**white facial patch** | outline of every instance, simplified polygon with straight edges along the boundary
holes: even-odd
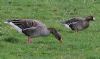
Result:
[[[18,32],[22,33],[22,29],[17,26],[11,22],[9,22],[10,25],[15,28]]]
[[[93,17],[93,20],[95,20],[95,17]]]

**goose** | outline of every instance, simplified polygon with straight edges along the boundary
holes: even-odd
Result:
[[[94,21],[96,19],[92,16],[88,16],[84,18],[78,17],[71,18],[70,20],[65,20],[67,21],[62,22],[65,27],[72,30],[72,31],[76,31],[77,32],[85,29],[89,27],[89,25],[90,21]]]
[[[28,37],[27,42],[28,43],[32,43],[32,38],[42,36],[48,36],[50,34],[54,35],[56,39],[60,42],[62,42],[62,38],[60,33],[54,28],[47,28],[47,26],[45,24],[38,20],[28,19],[17,19],[13,20],[8,20],[4,23],[6,23],[10,25],[14,28],[19,32],[24,34]]]

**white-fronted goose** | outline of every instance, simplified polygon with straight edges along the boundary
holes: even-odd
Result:
[[[75,17],[69,20],[63,22],[64,26],[71,29],[71,30],[76,31],[80,31],[89,27],[89,23],[90,21],[94,21],[96,19],[92,16],[88,16],[84,18],[76,17]]]
[[[32,43],[32,37],[44,36],[48,36],[50,33],[54,35],[58,41],[62,42],[62,38],[59,32],[54,28],[47,28],[46,25],[41,22],[37,20],[27,19],[17,19],[15,20],[8,20],[4,23],[6,23],[12,26],[13,27],[19,32],[24,33],[27,37],[28,35],[28,43]]]

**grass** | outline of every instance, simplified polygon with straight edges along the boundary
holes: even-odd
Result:
[[[100,4],[100,0],[0,0],[0,59],[100,59],[100,26],[99,28],[100,24],[100,16],[99,18],[100,12],[100,7],[99,9]],[[6,21],[6,19],[17,19],[15,18],[21,19],[23,18],[38,19],[45,23],[48,27],[53,27],[60,31],[62,35],[63,39],[63,44],[59,44],[55,38],[51,35],[47,37],[45,37],[33,38],[33,43],[29,45],[27,44],[26,43],[26,37],[20,33],[18,33],[11,27],[5,24],[4,25],[4,21]],[[69,30],[65,28],[58,22],[63,19],[68,19],[72,17],[79,16],[83,17],[89,15],[93,15],[96,17],[96,21],[92,22],[91,23],[89,28],[83,31],[81,31],[77,33],[71,33],[70,30]]]

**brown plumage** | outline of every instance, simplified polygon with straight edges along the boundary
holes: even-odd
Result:
[[[64,27],[71,28],[71,30],[76,31],[80,31],[85,29],[89,27],[89,22],[94,20],[94,17],[92,16],[88,16],[84,18],[75,17],[71,19],[64,22],[62,23],[66,26]]]
[[[31,43],[32,41],[32,37],[44,36],[48,36],[50,33],[54,35],[58,41],[62,42],[62,38],[60,33],[54,28],[47,28],[47,26],[41,22],[37,20],[27,19],[18,19],[16,20],[9,20],[6,22],[4,23],[7,23],[14,27],[16,30],[20,32],[26,34],[24,35],[28,36],[28,43]]]

